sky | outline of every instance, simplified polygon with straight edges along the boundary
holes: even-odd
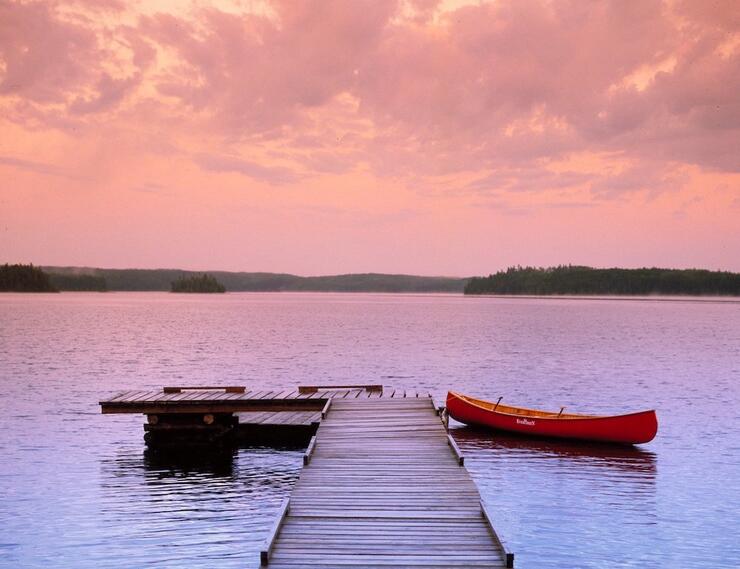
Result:
[[[218,1],[110,0],[19,2],[0,0],[0,262],[90,266],[286,272],[308,275],[360,272],[384,272],[460,276],[487,274],[514,265],[557,265],[694,267],[740,271],[740,8],[736,1],[579,1],[496,0],[488,2],[417,0]]]

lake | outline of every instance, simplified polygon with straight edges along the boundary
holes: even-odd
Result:
[[[533,440],[477,432],[451,424],[470,470],[521,567],[740,567],[740,301],[496,298],[437,295],[238,293],[193,296],[162,293],[64,293],[55,295],[0,294],[0,567],[257,567],[259,548],[281,500],[287,496],[301,469],[302,448],[240,448],[229,456],[163,459],[145,452],[141,416],[101,416],[97,401],[117,391],[176,385],[228,384],[272,388],[311,384],[374,383],[430,391],[441,405],[448,389],[520,406],[614,414],[656,407],[660,426],[657,438],[650,444],[627,448]]]

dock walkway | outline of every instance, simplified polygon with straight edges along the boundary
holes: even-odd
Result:
[[[452,446],[429,396],[410,399],[335,399],[319,428],[308,460],[292,493],[281,525],[277,523],[274,542],[268,542],[269,564],[272,569],[342,568],[355,567],[372,568],[507,567],[506,553],[482,511],[481,498],[475,485]]]
[[[301,475],[289,499],[285,500],[259,556],[262,564],[274,569],[368,569],[466,567],[513,568],[513,554],[509,553],[493,528],[492,522],[453,439],[448,435],[430,395],[415,390],[386,388],[380,385],[351,385],[347,386],[303,386],[290,390],[248,390],[242,386],[212,387],[166,387],[159,391],[127,391],[100,402],[102,412],[144,414],[148,420],[144,426],[146,443],[163,451],[169,445],[213,445],[253,443],[267,432],[284,442],[308,443]]]

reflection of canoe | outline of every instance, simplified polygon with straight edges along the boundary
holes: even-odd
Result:
[[[600,416],[540,411],[503,405],[473,398],[449,391],[447,398],[447,410],[450,417],[465,424],[481,426],[528,435],[630,444],[646,443],[652,440],[657,432],[657,418],[654,410],[615,416]]]
[[[588,468],[617,471],[627,473],[631,476],[620,477],[620,480],[638,480],[648,482],[654,481],[657,471],[657,459],[655,453],[639,446],[583,441],[578,440],[535,437],[501,431],[492,436],[488,429],[476,427],[462,426],[449,430],[465,456],[479,461],[489,459],[502,460],[513,460],[518,463],[539,464],[550,459],[557,459],[560,466],[569,466],[584,474]]]

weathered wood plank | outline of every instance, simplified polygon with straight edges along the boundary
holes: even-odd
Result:
[[[262,565],[267,565],[269,561],[278,533],[289,511],[290,503],[290,499],[285,499],[282,503],[275,521],[266,539],[260,552],[260,560]]]
[[[447,434],[448,443],[457,459],[460,466],[464,466],[464,457],[458,446],[456,442],[451,435]]]
[[[316,443],[316,436],[312,436],[306,451],[303,457],[303,462],[304,466],[309,464],[312,456],[314,452]]]
[[[330,407],[332,403],[332,399],[328,399],[321,412],[321,420],[325,419],[329,411]]]
[[[488,525],[496,542],[499,546],[504,557],[506,568],[514,568],[514,553],[512,552],[504,541],[500,534],[495,528],[493,524],[491,515],[483,500],[481,500],[480,503],[482,514]]]
[[[357,398],[333,397],[329,414],[325,413],[319,430],[309,445],[300,478],[291,495],[291,506],[275,543],[269,565],[294,569],[302,567],[408,567],[504,567],[506,559],[503,545],[495,538],[481,512],[480,494],[467,471],[461,467],[463,459],[455,442],[448,436],[431,398],[413,391],[393,390],[385,397],[362,398],[360,391]]]
[[[299,386],[299,393],[312,393],[321,390],[326,391],[346,389],[356,389],[368,391],[383,391],[383,384],[356,384],[354,385],[321,385]]]
[[[228,393],[243,393],[247,389],[243,386],[165,386],[162,391],[166,394],[169,393],[178,393],[182,391],[189,390],[206,391],[223,390]]]

